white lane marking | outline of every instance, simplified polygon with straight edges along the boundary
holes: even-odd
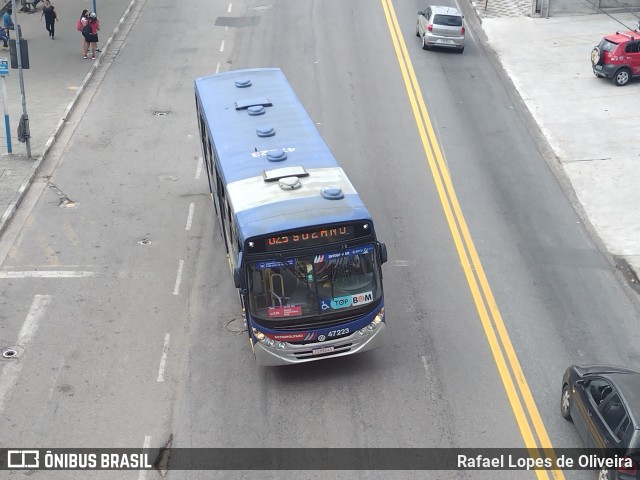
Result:
[[[97,275],[97,272],[85,271],[0,271],[0,279],[36,278],[83,278]]]
[[[201,175],[202,167],[202,159],[203,158],[199,157],[197,163],[197,167],[195,177],[196,180],[199,180]]]
[[[39,325],[39,321],[43,318],[47,307],[52,300],[53,296],[49,295],[35,295],[32,304],[25,320],[19,333],[18,342],[21,346],[31,342],[36,332]],[[21,369],[24,362],[20,361],[18,362],[6,363],[2,372],[0,379],[0,412],[4,411],[4,405],[7,395],[15,386]]]
[[[184,264],[184,260],[181,259],[179,262],[178,270],[176,279],[173,293],[174,295],[178,295],[182,278],[182,273]]]
[[[222,40],[220,47],[220,52],[223,52],[224,50],[225,40]]]
[[[166,364],[168,349],[169,344],[170,340],[170,333],[166,333],[164,338],[164,342],[163,351],[161,357],[158,375],[157,380],[159,382],[164,382],[164,375]]]
[[[409,261],[405,260],[396,260],[395,262],[395,266],[400,267],[405,267],[409,266]]]
[[[151,436],[147,435],[144,440],[143,446],[143,450],[149,449],[150,448],[150,444]],[[139,473],[138,480],[144,480],[146,477],[146,472],[148,471],[143,469],[139,471]]]
[[[216,72],[216,74],[219,73],[220,69],[220,62],[218,62],[216,68],[215,74]]]
[[[195,205],[192,201],[192,203],[190,203],[187,221],[185,228],[185,230],[189,231],[191,229],[194,211],[195,209]]]
[[[228,9],[228,13],[231,13],[232,9],[232,3],[229,3]]]

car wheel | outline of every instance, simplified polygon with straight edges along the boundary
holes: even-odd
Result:
[[[425,50],[429,50],[429,47],[426,42],[426,34],[422,36],[422,49]]]
[[[416,24],[416,37],[420,37],[419,28],[418,24],[417,26]]]
[[[458,53],[462,54],[464,50],[464,47],[463,47],[459,49],[458,52]]]
[[[594,66],[599,64],[601,59],[601,53],[600,48],[596,46],[597,47],[594,47],[591,53],[591,61]]]
[[[570,404],[571,406],[571,394],[570,389],[568,384],[565,384],[562,389],[561,402],[561,415],[567,420],[571,421]]]
[[[615,74],[612,79],[617,86],[623,86],[629,83],[631,77],[631,73],[629,69],[625,67],[618,70]]]
[[[602,467],[599,472],[598,479],[599,480],[614,480],[614,474],[612,470],[611,470],[606,467]]]

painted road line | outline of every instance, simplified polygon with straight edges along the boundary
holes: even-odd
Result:
[[[195,180],[199,180],[201,175],[202,167],[202,157],[199,157],[197,161],[197,166],[195,176]]]
[[[163,351],[161,356],[159,370],[157,380],[159,382],[164,382],[164,372],[165,372],[167,356],[168,352],[168,348],[170,340],[170,333],[166,333],[164,339]]]
[[[532,456],[540,457],[538,447],[542,447],[548,457],[555,457],[553,449],[505,327],[470,235],[431,123],[395,14],[391,0],[381,0],[391,35],[394,47],[419,133],[453,239],[492,353],[525,444]],[[547,471],[537,470],[536,474],[540,479],[548,478]],[[562,472],[554,470],[551,474],[557,479],[564,479]],[[537,436],[538,444],[525,413],[525,407]],[[496,331],[500,338],[499,342]]]
[[[32,278],[83,278],[97,276],[97,272],[85,271],[42,271],[0,271],[0,279],[9,279]]]
[[[174,296],[179,294],[180,286],[182,278],[183,267],[184,265],[184,260],[181,259],[179,262],[177,274],[173,292]]]
[[[39,325],[40,320],[44,317],[47,307],[51,302],[53,297],[49,295],[35,295],[29,311],[23,324],[18,336],[18,344],[23,345],[31,344]],[[15,386],[24,361],[5,363],[0,379],[0,412],[4,412],[4,406],[8,395]]]
[[[232,9],[232,3],[229,3],[228,7],[228,11],[226,12],[231,13]]]
[[[150,448],[150,446],[151,436],[147,435],[144,440],[143,446],[142,448],[145,453],[147,451],[146,450]],[[147,470],[143,469],[141,469],[138,476],[138,480],[146,480]]]
[[[193,202],[189,204],[189,209],[187,221],[185,228],[187,231],[191,230],[195,205]]]
[[[225,41],[226,40],[223,40],[221,41],[220,50],[218,51],[222,52],[224,51]]]

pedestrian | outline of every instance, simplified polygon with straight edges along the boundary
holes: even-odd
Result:
[[[12,8],[8,8],[3,15],[3,28],[4,26],[6,36],[9,37],[10,32],[8,31],[13,30],[15,29],[13,21],[11,17],[12,13]]]
[[[84,9],[78,21],[77,22],[77,30],[82,33],[83,28],[86,24],[88,21],[87,16],[89,12],[88,10]],[[82,49],[84,58],[86,58],[86,53],[88,49],[87,43],[86,40],[83,34],[82,39]]]
[[[88,58],[88,50],[90,45],[91,49],[92,56],[91,58],[95,60],[95,54],[97,46],[98,38],[98,32],[100,29],[99,21],[95,12],[90,12],[87,17],[87,21],[84,25],[82,31],[83,36],[86,40],[83,46],[83,58]]]
[[[45,20],[45,26],[52,40],[54,39],[54,27],[55,23],[58,19],[57,14],[53,5],[51,5],[50,0],[44,0],[44,4],[41,16],[41,20],[43,16]]]
[[[9,38],[8,37],[7,32],[3,26],[1,24],[0,26],[0,39],[2,40],[4,49],[8,49],[9,48],[8,45]]]

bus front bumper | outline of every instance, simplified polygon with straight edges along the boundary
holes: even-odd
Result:
[[[358,331],[350,335],[333,340],[300,345],[284,342],[286,347],[282,348],[276,346],[270,347],[259,342],[253,346],[256,362],[259,366],[279,366],[296,364],[336,357],[344,356],[367,351],[383,346],[386,325],[383,321],[373,330],[366,330],[363,335]],[[322,348],[325,352],[317,352]]]

